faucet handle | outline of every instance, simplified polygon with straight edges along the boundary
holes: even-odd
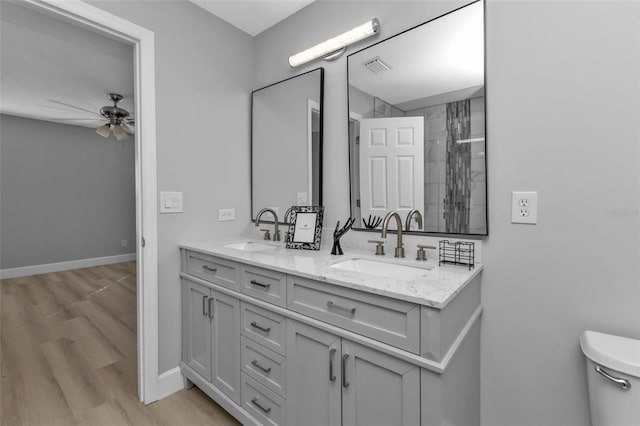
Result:
[[[420,260],[427,261],[425,249],[436,249],[436,247],[431,245],[425,245],[419,244],[417,245],[418,249],[416,256],[416,260]]]
[[[261,232],[262,230],[265,234],[264,235],[264,240],[271,240],[270,231],[269,229],[260,229]]]
[[[368,240],[368,242],[376,244],[375,255],[385,255],[384,251],[384,247],[383,245],[385,241],[383,240]]]

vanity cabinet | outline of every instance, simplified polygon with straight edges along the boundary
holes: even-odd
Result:
[[[417,425],[420,421],[420,368],[409,363],[341,337],[295,321],[290,321],[287,338],[288,356],[287,387],[290,393],[286,424],[295,425],[307,424],[320,425]]]
[[[475,272],[444,307],[436,308],[415,298],[394,297],[328,282],[274,268],[264,264],[250,264],[229,256],[221,257],[182,247],[182,349],[181,372],[188,381],[196,385],[244,425],[294,426],[301,425],[387,426],[392,425],[450,426],[479,424],[480,279]],[[453,269],[442,274],[445,283],[449,276],[460,277],[460,270]]]
[[[240,303],[238,299],[222,293],[202,284],[183,278],[182,292],[183,326],[182,360],[201,376],[238,404],[240,401],[240,361],[239,357],[240,349]]]

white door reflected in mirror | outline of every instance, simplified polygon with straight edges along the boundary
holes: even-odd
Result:
[[[360,193],[362,217],[373,216],[384,217],[388,211],[397,211],[403,218],[413,208],[424,209],[424,119],[420,117],[394,117],[387,118],[361,119],[360,124]],[[390,229],[395,229],[395,225],[391,224]]]

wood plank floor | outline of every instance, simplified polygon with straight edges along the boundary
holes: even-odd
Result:
[[[158,402],[145,406],[138,401],[137,392],[136,288],[135,261],[117,264],[1,280],[0,303],[0,367],[1,375],[0,398],[0,426],[31,425],[35,426],[72,425],[238,425],[235,420],[197,388],[182,390]]]

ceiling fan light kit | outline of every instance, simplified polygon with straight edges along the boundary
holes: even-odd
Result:
[[[134,121],[128,116],[130,116],[129,112],[124,109],[117,106],[118,103],[123,99],[122,95],[114,93],[109,93],[108,98],[114,103],[113,106],[105,106],[100,109],[100,114],[109,121],[107,123],[96,128],[96,133],[103,137],[107,138],[111,132],[117,140],[124,140],[129,138],[124,126],[133,125]]]
[[[101,136],[106,138],[108,137],[111,130],[111,125],[109,124],[105,124],[100,126],[96,129],[96,133],[97,133]]]

